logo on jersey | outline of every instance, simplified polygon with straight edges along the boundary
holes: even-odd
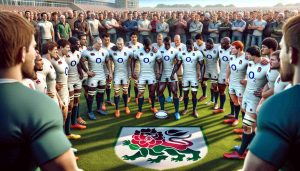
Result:
[[[241,61],[240,59],[239,64],[242,64],[242,60]]]
[[[104,53],[102,51],[102,56],[104,56]]]
[[[223,53],[222,49],[221,51],[220,49],[220,53]]]
[[[171,54],[173,54],[173,51],[171,51]]]
[[[207,59],[212,59],[213,58],[212,55],[207,55]]]
[[[137,46],[137,49],[140,49],[140,46]]]
[[[69,55],[65,56],[69,58],[71,56]]]
[[[213,53],[216,54],[216,50],[214,50]]]
[[[168,56],[164,56],[164,60],[167,61],[171,60],[170,59],[170,57]]]
[[[182,53],[182,55],[186,55],[186,53]]]
[[[78,53],[77,55],[78,59],[80,57]]]
[[[249,63],[249,67],[252,67],[252,65],[253,64]]]
[[[132,46],[128,46],[128,48],[132,48]]]
[[[223,56],[222,59],[224,61],[228,61],[228,57],[227,56]]]
[[[164,53],[164,51],[161,51],[161,53]]]
[[[119,63],[123,63],[123,58],[118,58],[117,61]]]
[[[37,84],[40,84],[41,82],[38,78],[36,81]]]
[[[140,53],[140,56],[143,56],[143,53]]]
[[[113,53],[114,56],[118,55],[116,54],[118,53]]]
[[[193,53],[193,56],[195,56],[195,53]]]
[[[179,48],[179,51],[181,51],[181,48]]]
[[[261,72],[262,68],[260,67],[259,66],[257,71],[260,72]]]
[[[124,56],[127,56],[127,54],[128,53],[124,52]]]
[[[61,62],[59,59],[58,64],[62,64],[62,60]]]
[[[150,56],[153,56],[153,53],[150,53]]]
[[[95,56],[95,53],[90,53],[91,56]]]

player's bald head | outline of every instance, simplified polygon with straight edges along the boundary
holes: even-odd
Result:
[[[180,42],[180,34],[179,36],[178,34],[174,36],[174,41],[179,40]]]
[[[93,44],[97,44],[96,43],[102,44],[102,42],[101,38],[97,37],[93,39]]]
[[[228,49],[230,46],[230,38],[228,37],[224,37],[223,39],[222,37],[220,44],[221,42],[221,48],[224,49]]]
[[[119,37],[116,42],[119,43],[123,43],[124,45],[124,39],[120,37]]]
[[[231,40],[230,39],[229,37],[225,37],[221,39],[221,44],[223,42],[224,43],[228,43],[229,44]]]

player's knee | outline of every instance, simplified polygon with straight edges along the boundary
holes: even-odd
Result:
[[[126,86],[125,85],[122,89],[123,94],[128,94],[128,87]]]
[[[102,94],[106,91],[105,90],[104,88],[97,88],[97,92]]]
[[[255,126],[256,120],[256,119],[247,114],[244,116],[243,123],[243,127],[245,135],[246,134],[250,134],[254,132],[253,127]]]
[[[192,94],[197,93],[198,89],[198,87],[191,87]]]

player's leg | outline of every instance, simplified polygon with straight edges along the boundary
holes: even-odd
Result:
[[[138,96],[139,92],[138,85],[138,80],[134,80],[134,91],[136,104],[138,104]]]
[[[218,84],[218,88],[220,95],[220,106],[219,108],[214,110],[213,113],[223,113],[224,111],[224,106],[226,99],[225,88],[226,90],[226,84]]]
[[[105,88],[107,88],[107,84],[106,84],[105,80],[101,80],[103,81],[99,81],[98,83],[96,96],[97,104],[97,112],[101,115],[107,115],[107,112],[104,110],[103,110],[102,106],[104,102],[104,98]]]
[[[224,123],[230,123],[230,124],[234,122],[236,119],[236,114],[237,110],[239,112],[238,110],[240,110],[240,107],[238,97],[234,94],[230,94],[230,97],[233,102],[234,106],[234,117],[227,119],[224,120]]]
[[[155,96],[157,88],[157,84],[155,83],[151,84],[148,84],[149,94],[149,95],[151,102],[151,110],[154,114],[155,112],[156,114],[157,110],[155,107]]]
[[[218,103],[219,93],[217,81],[216,79],[212,79],[211,81],[211,85],[213,92],[213,98],[210,100],[213,100],[214,104],[214,109],[218,109]]]
[[[182,75],[178,75],[178,80],[179,94],[179,100],[182,101],[183,99],[183,95],[182,95],[184,90],[183,89],[183,83],[182,78],[183,76]]]
[[[189,95],[189,90],[190,84],[188,80],[183,80],[183,89],[184,95],[183,99],[184,103],[184,109],[181,113],[181,115],[185,115],[188,111]]]
[[[176,120],[180,119],[179,108],[179,104],[178,89],[177,82],[175,81],[171,81],[173,82],[169,82],[168,85],[168,86],[172,93],[174,98],[173,97],[173,102],[175,110],[174,116]]]
[[[124,85],[123,83],[122,89],[123,95],[122,96],[124,104],[126,116],[127,115],[131,114],[130,113],[130,111],[128,105],[128,84],[129,86],[128,82],[128,80]],[[123,82],[124,84],[124,79]]]
[[[197,118],[198,118],[197,105],[198,100],[197,97],[198,88],[198,84],[196,81],[193,85],[193,83],[190,83],[194,86],[191,86],[192,98],[193,110],[192,115]]]
[[[136,118],[139,119],[143,113],[142,112],[142,108],[144,101],[144,96],[145,86],[145,82],[143,81],[139,81],[138,88],[139,92],[138,90],[138,111],[136,115]]]
[[[72,134],[71,133],[71,129],[70,131],[71,125],[71,118],[72,112],[74,101],[74,89],[73,84],[69,84],[68,86],[69,92],[69,100],[68,113],[64,126],[65,133],[68,138],[71,139],[80,139],[81,137],[80,135]]]
[[[161,109],[161,110],[165,110],[165,100],[164,91],[167,85],[167,83],[165,82],[159,82],[158,85],[158,96]]]
[[[200,102],[206,99],[207,97],[206,91],[207,89],[207,80],[209,79],[204,77],[203,80],[202,84],[201,82],[202,95],[199,99],[198,101]]]
[[[115,111],[115,117],[118,118],[120,117],[119,103],[120,99],[120,87],[121,83],[117,82],[119,83],[115,82],[114,85],[114,95]]]
[[[86,129],[86,126],[85,125],[81,125],[77,123],[78,113],[79,107],[78,109],[79,103],[79,102],[81,91],[81,87],[82,89],[81,85],[74,85],[74,100],[72,112],[71,117],[71,128],[74,129]]]
[[[107,80],[106,87],[106,92],[107,98],[106,99],[106,103],[112,106],[116,105],[111,101],[111,93],[112,81]]]
[[[236,95],[238,98],[237,102],[234,102],[234,107],[235,119],[233,123],[232,122],[232,126],[237,126],[239,122],[239,114],[241,110],[241,108],[240,104],[242,104],[243,98],[243,91],[244,93],[243,89],[238,89],[237,87],[236,91]]]
[[[167,86],[168,94],[168,98],[167,96],[166,102],[171,103],[173,99],[172,95],[172,91],[170,86]]]
[[[90,120],[95,120],[96,118],[96,117],[93,112],[93,109],[92,111],[94,97],[96,93],[97,80],[95,79],[89,78],[88,83],[88,91],[87,104],[88,112],[88,116]]]

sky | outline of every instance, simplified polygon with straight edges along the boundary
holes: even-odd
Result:
[[[140,0],[140,7],[154,7],[158,4],[162,4],[161,3],[170,5],[175,4],[191,4],[192,6],[199,5],[204,6],[209,5],[222,4],[226,5],[233,4],[237,7],[256,7],[254,6],[266,7],[273,6],[279,3],[287,4],[296,3],[300,3],[300,0],[239,0],[241,1],[233,0],[162,0]]]

